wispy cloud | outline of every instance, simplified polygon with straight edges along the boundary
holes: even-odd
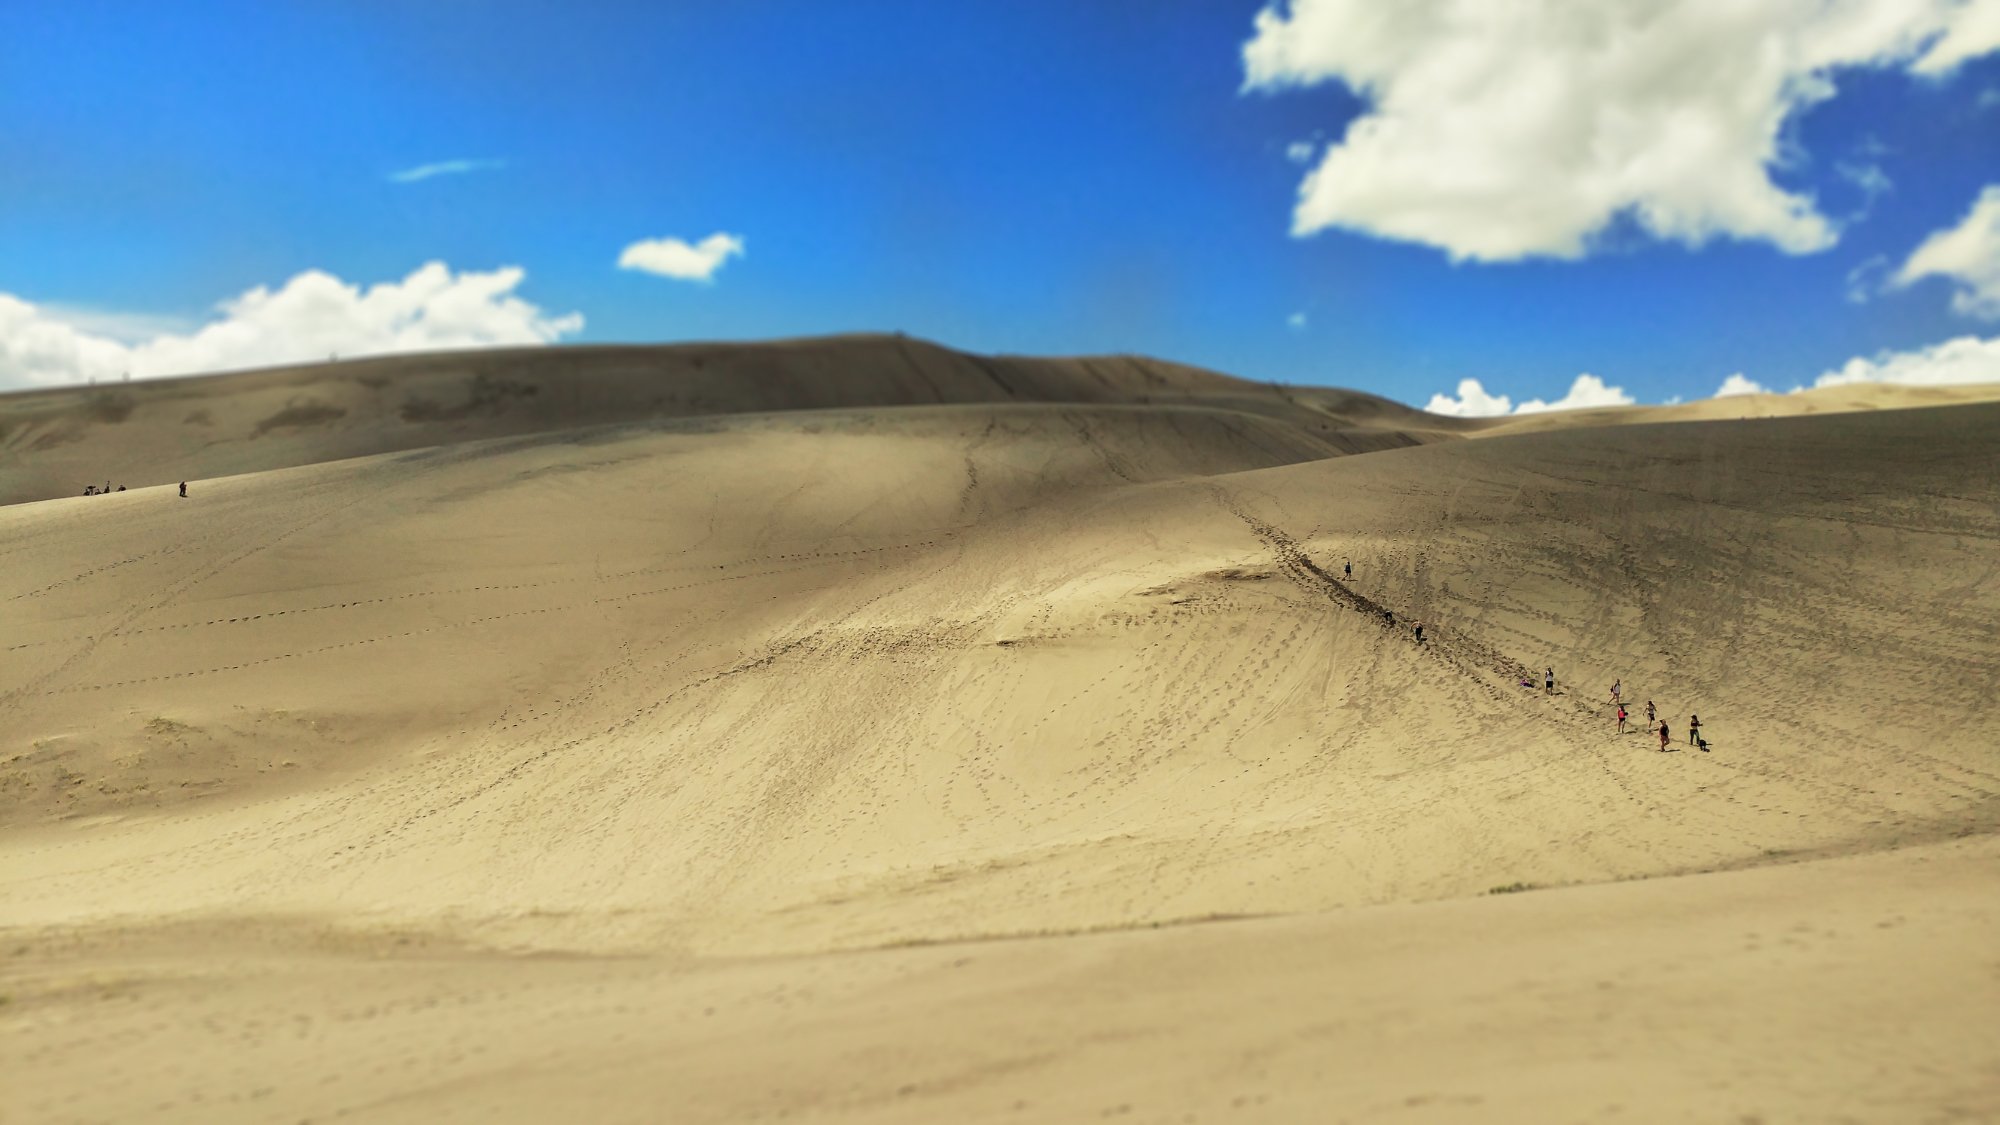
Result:
[[[505,160],[481,158],[477,159],[456,159],[420,165],[390,173],[386,178],[393,183],[412,183],[443,175],[456,175],[484,171],[496,170],[505,166]]]

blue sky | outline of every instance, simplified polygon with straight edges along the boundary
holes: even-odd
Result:
[[[1443,19],[1362,33],[1354,0],[1280,5],[1223,2],[789,3],[23,3],[0,6],[0,295],[0,386],[45,382],[100,364],[135,366],[125,347],[214,324],[219,304],[315,270],[363,292],[438,261],[453,276],[518,267],[505,296],[561,341],[670,341],[899,329],[966,349],[1035,353],[1145,352],[1255,378],[1357,386],[1416,404],[1474,377],[1488,393],[1555,400],[1585,371],[1645,402],[1708,395],[1732,373],[1785,389],[1862,358],[2000,334],[1978,299],[1986,244],[1968,234],[1939,273],[1891,284],[1925,239],[1961,224],[2000,174],[2000,58],[1978,37],[1992,3],[1909,0],[1904,38],[1850,50],[1794,12],[1752,29],[1693,21],[1652,35],[1625,72],[1564,46],[1568,27],[1485,28],[1502,73],[1487,84],[1426,65],[1465,32]],[[1829,89],[1779,108],[1776,162],[1742,159],[1826,222],[1827,245],[1756,211],[1754,185],[1709,191],[1703,174],[1647,172],[1675,154],[1642,135],[1656,123],[1734,112],[1705,102],[1733,79],[1687,72],[1756,35],[1797,48],[1799,78]],[[1394,103],[1401,137],[1328,163],[1330,225],[1298,234],[1302,183],[1355,121]],[[634,242],[740,238],[705,282],[618,266]],[[1611,165],[1576,166],[1571,122],[1576,105],[1626,112],[1634,150]],[[1549,94],[1495,119],[1510,148],[1453,150],[1456,126],[1550,80]],[[291,330],[264,326],[262,350],[157,349],[186,363],[268,360]],[[296,338],[331,352],[359,322],[330,313]],[[1260,89],[1246,89],[1253,35],[1284,60]],[[1548,214],[1575,183],[1604,185]],[[402,342],[478,342],[404,331]],[[1934,66],[1946,39],[1967,57]],[[389,346],[357,337],[348,354]]]

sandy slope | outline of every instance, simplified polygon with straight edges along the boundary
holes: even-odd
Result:
[[[568,1102],[604,1119],[963,1116],[1412,1120],[1682,1115],[1905,1119],[2000,1112],[1993,829],[2000,826],[1997,405],[1528,433],[1348,455],[1291,400],[1148,403],[1124,400],[820,409],[541,432],[273,470],[170,489],[0,507],[0,890],[8,1075],[37,1119],[360,1117],[546,1116]],[[1676,723],[1700,710],[1715,749],[1659,754],[1645,733],[1615,734],[1603,694],[1614,676]],[[1346,430],[1442,437],[1387,411]],[[1379,623],[1383,607],[1431,626],[1427,648]],[[1516,680],[1551,662],[1568,686],[1552,699]],[[1518,882],[1566,889],[1487,897]]]
[[[932,945],[789,959],[686,962],[665,958],[526,958],[439,942],[423,933],[350,934],[294,919],[61,935],[18,957],[5,1059],[20,1077],[13,1106],[28,1120],[236,1120],[945,1121],[1982,1121],[2000,1115],[1993,983],[2000,856],[1991,839],[1746,872],[1045,940]]]

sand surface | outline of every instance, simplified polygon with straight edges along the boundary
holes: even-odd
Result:
[[[890,338],[743,349],[615,350],[418,359],[141,386],[122,421],[75,422],[97,391],[0,398],[16,498],[81,470],[52,456],[168,449],[203,410],[216,436],[183,464],[236,463],[238,475],[0,506],[0,1069],[9,1120],[947,1120],[1975,1120],[2000,1115],[2000,457],[2000,403],[1701,420],[1634,410],[1512,429],[1435,419],[1364,395],[1267,387],[1152,361],[985,360]],[[479,379],[482,367],[598,407],[518,408],[413,423],[400,404]],[[253,417],[309,379],[339,417],[259,432]],[[1648,698],[1674,726],[1674,753],[1643,730]],[[1619,734],[1606,693],[1618,678],[1636,719]],[[1695,711],[1712,749],[1685,745]]]

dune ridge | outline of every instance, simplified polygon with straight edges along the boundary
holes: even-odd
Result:
[[[75,495],[91,484],[142,486],[267,470],[436,445],[605,425],[670,424],[725,415],[829,409],[981,404],[1176,405],[1259,415],[1298,428],[1340,452],[1389,447],[1453,434],[1463,425],[1362,393],[1323,388],[1279,388],[1149,357],[1111,356],[1064,359],[977,355],[902,336],[860,335],[747,344],[572,346],[394,356],[224,374],[0,394],[0,504]]]

